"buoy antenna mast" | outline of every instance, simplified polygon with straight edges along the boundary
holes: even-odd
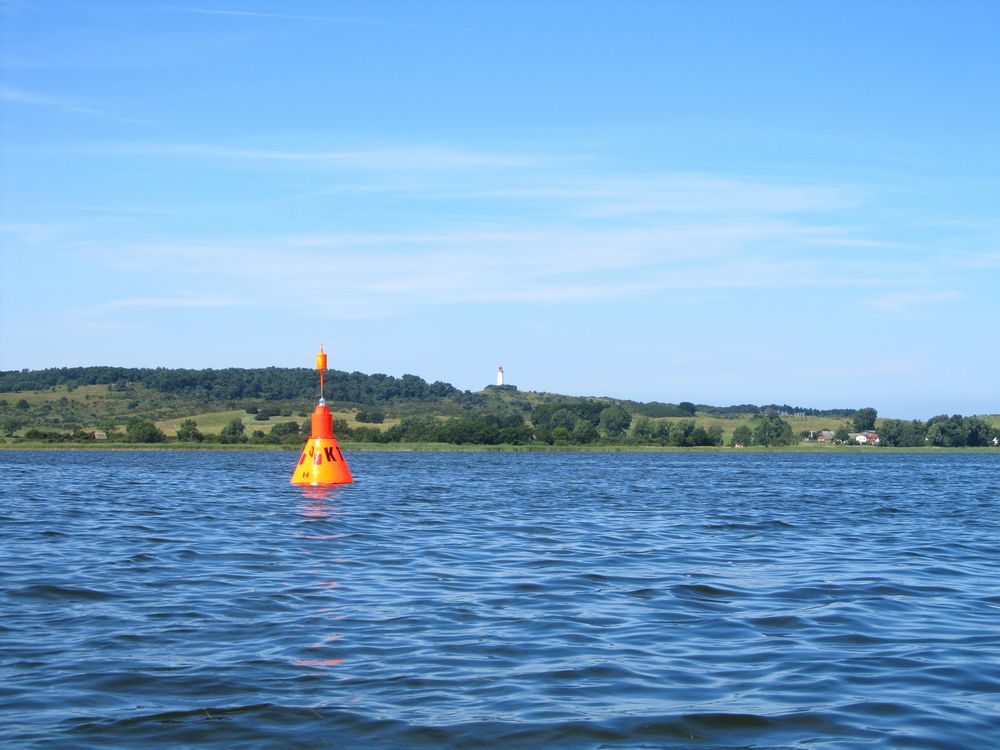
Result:
[[[321,403],[325,402],[324,391],[324,373],[327,366],[327,356],[323,348],[323,342],[321,341],[320,350],[316,357],[316,368],[319,372],[320,392],[320,401]]]

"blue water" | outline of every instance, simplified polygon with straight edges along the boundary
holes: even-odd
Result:
[[[291,453],[0,452],[0,745],[21,748],[410,748],[780,748],[1000,748],[1000,454],[868,454],[480,454],[366,453],[348,455],[357,484],[329,491],[304,491],[287,484],[295,458]]]

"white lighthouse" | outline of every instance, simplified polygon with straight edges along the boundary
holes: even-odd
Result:
[[[497,386],[504,386],[504,378],[503,365],[499,365],[497,373]]]

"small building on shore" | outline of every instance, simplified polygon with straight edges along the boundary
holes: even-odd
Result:
[[[875,431],[867,430],[862,432],[849,434],[849,440],[860,445],[877,445],[880,441],[879,437]]]

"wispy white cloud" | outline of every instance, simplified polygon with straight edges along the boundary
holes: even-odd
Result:
[[[866,300],[864,304],[882,311],[892,313],[902,313],[922,308],[930,311],[937,305],[961,300],[963,296],[960,292],[952,290],[933,291],[919,290],[905,290],[891,292]]]
[[[344,16],[337,16],[306,14],[224,9],[199,6],[165,5],[153,8],[153,10],[164,12],[247,19],[304,21],[373,26],[392,26],[402,28],[430,28],[439,29],[443,27],[437,25],[393,22],[389,22],[376,19]]]
[[[652,176],[592,176],[554,184],[510,187],[478,192],[474,196],[485,198],[540,200],[571,203],[580,206],[582,215],[597,217],[609,217],[645,214],[722,212],[757,214],[764,212],[794,212],[842,209],[856,205],[859,199],[853,190],[820,185],[798,184],[776,184],[697,174],[667,174]]]
[[[421,145],[364,149],[334,149],[302,150],[223,146],[210,144],[178,143],[122,143],[99,146],[94,149],[98,153],[221,161],[243,163],[283,163],[307,166],[337,166],[355,169],[382,170],[463,170],[479,168],[512,168],[543,165],[552,161],[535,156],[472,150],[462,148]]]
[[[867,237],[865,228],[843,220],[866,198],[862,192],[843,186],[693,174],[599,176],[593,165],[561,164],[534,171],[520,167],[545,164],[549,156],[418,146],[354,150],[265,149],[178,143],[121,143],[107,147],[117,153],[211,160],[247,160],[257,163],[341,165],[358,171],[415,178],[404,190],[429,183],[448,204],[462,195],[455,185],[477,184],[469,193],[482,218],[458,226],[438,220],[428,229],[419,214],[388,215],[377,231],[316,231],[249,239],[156,241],[92,245],[87,253],[110,272],[144,279],[143,291],[101,307],[109,315],[129,308],[230,307],[252,299],[254,307],[287,310],[313,307],[324,316],[350,317],[397,314],[437,305],[517,303],[551,305],[647,299],[669,302],[691,294],[707,300],[740,290],[754,293],[837,289],[879,310],[901,313],[921,301],[949,302],[949,294],[914,294],[928,281],[928,264],[901,263],[897,253],[871,251],[908,246]],[[535,211],[505,210],[506,200],[538,202]],[[533,176],[563,174],[557,183],[531,184]],[[575,181],[565,176],[568,171],[588,173]],[[312,303],[334,297],[335,304]],[[450,169],[449,179],[436,180]],[[504,224],[507,214],[518,219]]]
[[[914,359],[891,359],[886,361],[870,362],[866,361],[855,364],[836,363],[819,366],[809,366],[796,369],[791,369],[785,374],[804,379],[809,378],[865,378],[898,376],[920,371],[926,364]]]
[[[478,167],[512,167],[508,171],[484,169],[482,174],[443,175],[436,171],[417,179],[403,179],[400,175],[374,174],[364,181],[355,180],[286,196],[282,200],[307,202],[327,197],[350,195],[378,197],[381,193],[448,202],[454,205],[489,205],[512,213],[532,205],[559,212],[575,220],[644,220],[660,217],[678,217],[708,215],[754,216],[845,211],[860,205],[865,198],[858,189],[848,186],[801,183],[769,183],[753,179],[723,178],[705,174],[601,175],[593,168],[581,167],[582,158],[571,154],[479,154],[474,158],[465,157],[459,162],[471,172]],[[841,235],[838,245],[863,247],[895,247],[899,244],[845,236],[846,229],[842,225],[827,233]],[[371,162],[383,169],[434,164],[431,159],[396,159],[389,153],[388,157]],[[552,173],[583,172],[573,177],[552,178]],[[360,168],[365,162],[360,158],[354,160]]]
[[[88,107],[82,106],[71,99],[40,94],[7,87],[0,87],[0,100],[21,104],[57,108],[71,113],[103,116],[104,112]]]
[[[126,217],[137,216],[145,217],[152,216],[177,216],[179,212],[171,209],[155,207],[132,205],[97,205],[75,204],[49,204],[41,206],[35,204],[33,208],[48,211],[55,211],[60,213],[90,215],[98,217],[109,217],[122,216]]]
[[[100,300],[96,298],[92,304],[80,307],[73,307],[51,313],[53,320],[66,329],[93,332],[138,330],[147,326],[149,321],[137,313],[185,309],[196,310],[239,308],[253,304],[249,297],[238,298],[215,295],[180,294],[157,296],[139,296]]]
[[[236,10],[190,6],[164,5],[155,9],[168,12],[204,15],[266,19],[276,19],[339,22],[357,22],[357,19],[343,17],[267,12],[244,10]]]
[[[1000,251],[987,251],[983,252],[972,252],[960,253],[954,256],[955,261],[961,266],[973,268],[989,269],[1000,268]]]
[[[58,316],[59,324],[67,331],[94,333],[102,333],[143,330],[148,324],[132,320],[98,320],[81,317],[79,313],[74,311],[67,315]]]
[[[54,109],[69,114],[90,116],[122,122],[131,123],[144,123],[149,121],[134,118],[121,116],[108,111],[85,105],[72,98],[54,96],[8,87],[0,87],[0,101],[16,104]]]
[[[899,289],[909,281],[885,268],[880,274],[862,273],[857,261],[816,257],[789,251],[813,240],[814,228],[785,221],[762,220],[728,224],[711,222],[674,227],[579,229],[457,229],[453,231],[298,235],[244,243],[144,243],[92,252],[94,260],[110,268],[159,278],[164,290],[198,287],[210,279],[215,291],[206,298],[176,294],[159,297],[118,300],[106,309],[134,306],[157,307],[233,305],[246,298],[258,307],[300,309],[312,299],[335,300],[322,306],[323,314],[344,317],[393,314],[434,305],[509,303],[544,304],[584,303],[696,292],[808,289]]]
[[[376,200],[383,196],[396,196],[516,213],[526,204],[557,213],[567,220],[638,222],[664,217],[679,218],[707,215],[754,218],[820,212],[842,212],[858,206],[864,199],[862,192],[852,186],[786,182],[695,173],[635,174],[602,174],[599,167],[581,156],[556,149],[528,150],[484,150],[451,145],[409,144],[368,148],[296,148],[173,142],[118,142],[93,146],[87,151],[101,155],[180,160],[204,169],[280,167],[303,172],[302,184],[335,178],[339,183],[281,196],[281,203],[311,205],[326,197],[350,195]],[[823,233],[825,244],[846,247],[892,247],[896,244],[854,236],[842,225],[835,228],[813,227],[813,234]]]
[[[0,235],[5,235],[12,238],[16,241],[34,245],[44,242],[50,239],[60,231],[58,226],[50,224],[28,223],[0,223]]]
[[[145,308],[204,308],[241,306],[249,303],[232,298],[213,296],[165,296],[161,297],[136,297],[111,300],[100,303],[96,307],[100,309]]]

